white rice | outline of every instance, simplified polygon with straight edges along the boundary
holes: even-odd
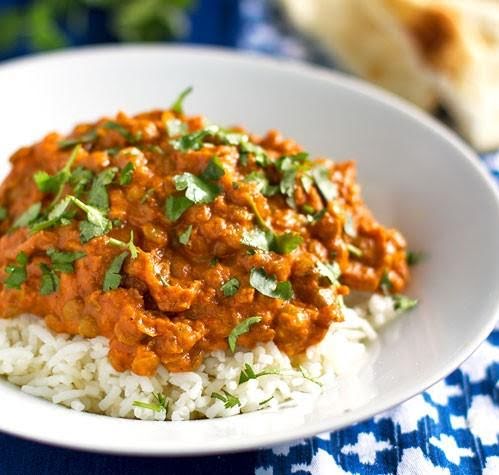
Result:
[[[151,420],[186,420],[203,417],[222,417],[259,410],[266,407],[276,408],[315,399],[324,389],[334,386],[343,375],[350,376],[359,371],[366,359],[367,341],[377,339],[376,329],[396,316],[392,299],[374,294],[364,306],[344,309],[345,322],[332,325],[327,335],[319,344],[307,349],[306,354],[293,362],[271,342],[259,345],[250,351],[223,352],[219,350],[208,355],[201,366],[194,372],[171,373],[161,366],[154,377],[141,377],[127,371],[121,373],[114,370],[107,359],[108,341],[104,336],[91,339],[54,333],[47,328],[43,320],[34,316],[24,315],[11,319],[0,319],[0,374],[27,393],[79,411],[85,411],[117,417]],[[135,401],[150,403],[157,402],[153,393],[165,395],[169,410],[156,411],[133,406]],[[239,385],[239,378],[244,364],[249,364],[256,374],[262,371],[275,370],[277,374],[264,375]],[[212,397],[213,393],[224,395],[224,391],[238,398],[239,403],[229,408],[222,400]]]

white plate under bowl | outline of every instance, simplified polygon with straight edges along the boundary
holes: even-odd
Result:
[[[148,422],[117,419],[72,411],[32,397],[5,383],[0,384],[0,430],[36,440],[81,449],[132,454],[186,455],[236,451],[277,444],[356,423],[407,399],[448,374],[464,360],[492,330],[499,306],[499,264],[497,254],[499,239],[499,198],[494,184],[481,167],[475,155],[453,134],[406,103],[363,83],[319,69],[222,51],[160,46],[131,46],[127,47],[93,48],[41,56],[10,62],[0,67],[0,173],[8,171],[8,155],[22,145],[31,143],[50,130],[68,131],[75,123],[113,114],[120,109],[131,113],[168,106],[177,93],[190,84],[196,88],[187,105],[189,112],[206,114],[212,121],[222,124],[243,124],[257,133],[273,127],[298,140],[310,153],[345,159],[356,158],[365,197],[381,221],[402,230],[413,249],[425,251],[430,257],[416,269],[408,293],[421,299],[418,308],[382,330],[377,352],[362,381],[364,389],[345,388],[341,396],[356,408],[340,415],[325,393],[315,406],[257,413],[223,419],[180,422]]]

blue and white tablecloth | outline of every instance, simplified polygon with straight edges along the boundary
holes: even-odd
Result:
[[[338,432],[320,434],[292,445],[248,453],[192,459],[147,459],[90,454],[45,446],[0,434],[0,475],[21,474],[86,474],[194,474],[278,475],[283,474],[312,475],[379,474],[482,474],[499,475],[499,326],[468,361],[446,378],[427,391],[390,411],[381,414],[372,419]],[[306,60],[332,66],[331,62],[320,48],[306,40],[300,38],[280,21],[269,0],[202,0],[202,8],[193,18],[194,30],[190,37],[192,41],[220,44]],[[483,165],[499,180],[499,151],[482,156]],[[210,30],[203,29],[209,15]]]

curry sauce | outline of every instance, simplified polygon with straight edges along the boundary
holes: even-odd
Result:
[[[90,338],[101,334],[110,340],[109,360],[118,371],[129,369],[140,375],[153,375],[160,363],[171,371],[187,371],[198,367],[207,351],[250,347],[272,340],[289,356],[298,355],[321,340],[332,322],[342,321],[342,297],[350,290],[400,292],[407,283],[406,244],[399,231],[382,227],[373,217],[362,200],[354,163],[310,158],[297,143],[272,130],[261,138],[238,128],[228,130],[207,123],[203,117],[184,115],[179,101],[169,111],[158,110],[130,117],[121,112],[113,119],[104,118],[95,123],[78,125],[67,138],[53,132],[33,146],[21,148],[11,157],[12,169],[0,188],[0,317],[10,318],[25,312],[41,316],[52,330]]]

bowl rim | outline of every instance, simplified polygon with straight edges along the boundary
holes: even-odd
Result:
[[[335,86],[363,96],[395,110],[400,114],[426,128],[443,138],[449,145],[455,149],[459,158],[468,162],[483,182],[485,193],[490,193],[499,214],[499,190],[491,175],[480,162],[476,153],[459,137],[447,127],[415,106],[387,91],[381,89],[364,81],[333,70],[292,59],[271,56],[251,51],[193,45],[171,45],[158,43],[142,44],[129,43],[114,45],[97,45],[69,48],[65,50],[35,54],[8,60],[0,63],[0,75],[24,65],[35,65],[49,61],[67,61],[75,57],[117,55],[125,55],[129,52],[160,52],[187,55],[194,57],[202,56],[229,62],[239,62],[269,71],[278,70],[308,78],[319,78]],[[239,452],[288,443],[324,432],[336,431],[372,417],[379,413],[390,409],[419,394],[448,375],[469,358],[493,330],[499,314],[499,300],[495,305],[487,324],[480,328],[477,332],[448,363],[432,374],[423,378],[402,396],[393,397],[366,408],[360,407],[343,415],[338,423],[324,422],[311,424],[293,429],[288,433],[254,437],[245,442],[220,442],[196,449],[192,448],[185,449],[162,447],[126,447],[126,455],[183,457],[208,455]],[[34,441],[61,447],[100,453],[125,454],[122,446],[102,447],[102,444],[91,440],[77,442],[61,440],[61,438],[50,434],[34,435],[30,433],[29,427],[5,427],[0,418],[0,430],[8,434]],[[128,420],[130,424],[153,424],[156,422]],[[85,417],[108,417],[86,413]],[[184,421],[185,424],[195,424],[202,421]]]

